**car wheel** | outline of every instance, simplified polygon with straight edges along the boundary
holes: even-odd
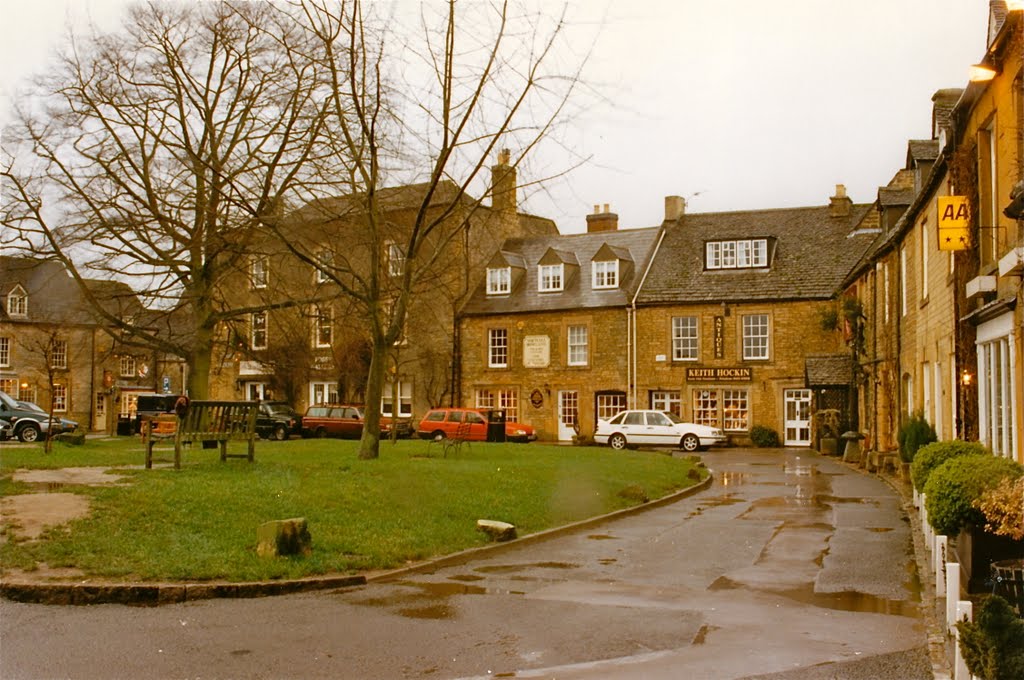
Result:
[[[41,432],[39,426],[35,424],[29,423],[21,428],[18,433],[19,441],[28,443],[37,441],[39,439]]]
[[[443,441],[446,437],[445,433],[439,430],[432,433],[431,438],[435,441]]]
[[[285,426],[279,423],[273,430],[273,439],[278,441],[282,441],[286,440],[288,436]]]
[[[327,433],[325,429],[326,428],[320,427],[315,432],[315,436],[322,439],[327,437]]]
[[[615,433],[610,437],[608,441],[611,448],[617,450],[624,450],[627,446],[627,441],[624,435],[619,433]]]
[[[684,435],[681,441],[681,447],[684,451],[691,452],[697,451],[700,447],[700,442],[698,437],[691,433]]]

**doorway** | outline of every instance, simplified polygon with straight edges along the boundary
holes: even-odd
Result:
[[[789,446],[800,446],[805,447],[810,446],[811,438],[810,415],[811,389],[790,389],[784,391],[785,413],[785,432],[784,445]]]
[[[572,441],[573,436],[577,434],[577,430],[579,419],[579,392],[572,390],[558,391],[558,441]]]

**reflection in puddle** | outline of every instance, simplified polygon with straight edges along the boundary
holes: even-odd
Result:
[[[587,536],[588,539],[593,540],[615,540],[617,537],[605,534],[592,534]]]
[[[453,613],[447,605],[443,604],[438,604],[415,608],[408,608],[399,610],[399,614],[407,618],[423,619],[442,620],[453,618]]]
[[[872,532],[881,533],[893,531],[893,527],[866,527],[866,531]]]
[[[402,586],[415,589],[411,591],[396,592],[383,597],[369,597],[352,601],[353,604],[372,607],[395,608],[398,614],[407,618],[426,619],[450,619],[455,617],[457,610],[447,601],[454,595],[481,595],[485,594],[524,595],[524,591],[496,589],[456,582],[420,582],[403,580],[393,582],[397,586]],[[451,578],[455,580],[462,580],[471,575],[461,575]]]
[[[700,506],[707,507],[714,507],[731,505],[739,503],[746,502],[745,499],[734,496],[730,493],[725,495],[708,498],[701,498]]]
[[[730,486],[739,486],[747,483],[751,474],[748,473],[732,471],[726,471],[719,474],[717,478],[721,486],[729,487]]]
[[[467,582],[471,582],[476,581],[483,580],[485,577],[479,575],[471,574],[459,574],[447,577],[451,580]]]
[[[579,567],[579,564],[558,562],[539,562],[537,563],[531,563],[507,565],[488,565],[475,568],[475,571],[483,573],[506,573],[520,571],[534,568],[547,569],[574,569]]]
[[[828,593],[815,592],[813,584],[780,590],[765,589],[761,591],[778,595],[807,605],[834,610],[862,613],[874,613],[915,618],[919,618],[920,614],[918,601],[919,593],[915,594],[915,600],[892,600],[869,594],[856,591],[847,591]],[[707,588],[713,591],[721,590],[742,589],[759,590],[748,587],[725,576],[721,576]]]
[[[598,560],[598,562],[603,565],[609,565],[613,564],[617,562],[617,558],[602,558]]]

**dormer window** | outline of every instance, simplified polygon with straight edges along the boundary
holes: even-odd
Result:
[[[487,268],[487,295],[506,295],[510,293],[511,289],[511,267],[505,267],[501,268]]]
[[[10,317],[27,317],[28,299],[27,293],[21,285],[17,285],[7,296],[7,312]]]
[[[707,269],[764,268],[768,266],[768,239],[746,239],[744,240],[715,241],[706,243],[706,258],[705,265]]]
[[[611,289],[618,288],[619,284],[619,260],[613,260],[611,261],[598,261],[592,262],[592,287],[595,289]]]
[[[545,265],[543,264],[539,266],[539,292],[555,292],[563,290],[564,286],[564,265],[560,263],[552,265]]]

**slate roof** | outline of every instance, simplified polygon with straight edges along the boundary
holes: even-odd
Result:
[[[843,386],[850,385],[853,379],[853,371],[854,367],[851,355],[847,354],[838,354],[834,355],[808,355],[805,360],[805,370],[806,386],[811,387],[834,386]]]
[[[667,224],[665,237],[638,298],[638,304],[657,304],[812,299],[829,299],[838,291],[844,279],[877,236],[873,233],[850,234],[872,206],[868,204],[853,204],[847,217],[830,217],[830,206],[713,213],[685,214],[677,222]],[[711,241],[750,238],[774,238],[769,268],[704,270],[705,242]]]
[[[908,145],[908,161],[933,161],[937,159],[939,152],[939,145],[938,140],[909,140]]]
[[[486,279],[479,282],[474,292],[462,309],[462,315],[482,315],[618,307],[627,306],[641,277],[660,230],[656,227],[648,228],[510,239],[502,244],[501,251],[520,255],[525,261],[527,269],[524,279],[509,295],[489,297],[486,293]],[[565,291],[551,292],[538,292],[538,263],[550,249],[573,253],[580,264],[578,274],[568,278]],[[631,266],[620,265],[620,286],[615,289],[591,289],[591,259],[606,243],[631,261]]]
[[[96,324],[97,318],[74,280],[60,262],[9,256],[0,256],[0,321],[22,321],[68,325]],[[95,280],[88,280],[87,284],[98,298],[107,302],[114,314],[124,314],[114,310],[128,310],[137,314],[142,308],[135,293],[124,282]],[[7,295],[19,285],[24,289],[28,296],[28,316],[24,318],[7,316]]]

